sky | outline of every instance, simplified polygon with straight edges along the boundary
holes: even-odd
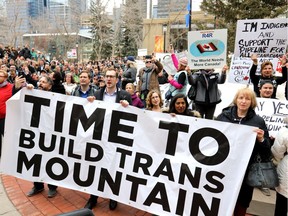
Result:
[[[119,8],[121,3],[122,3],[122,0],[102,0],[105,5],[108,1],[107,7],[107,11],[110,13],[114,12],[113,11],[113,9],[114,7]]]
[[[120,5],[122,2],[122,0],[103,0],[102,1],[105,5],[108,2],[107,8],[107,12],[112,13],[114,4],[116,7],[120,7]],[[192,0],[192,11],[199,11],[200,9],[199,7],[201,2],[203,1],[201,0]],[[153,0],[153,4],[157,4],[158,0]],[[188,4],[188,0],[187,0],[187,4]]]

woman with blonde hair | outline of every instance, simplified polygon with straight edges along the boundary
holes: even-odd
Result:
[[[271,155],[269,136],[267,128],[265,122],[262,117],[257,115],[254,110],[257,106],[256,96],[254,92],[249,88],[243,88],[239,89],[234,97],[232,104],[228,107],[224,108],[222,112],[215,120],[245,125],[257,127],[253,130],[257,134],[255,142],[253,151],[249,161],[248,166],[252,164],[257,158],[260,154],[261,159],[263,162],[270,161]],[[236,204],[234,211],[234,216],[245,216],[248,207],[252,199],[253,191],[254,188],[246,184],[245,179],[242,183]],[[246,171],[244,180],[248,172]]]
[[[162,112],[163,101],[162,98],[161,94],[158,90],[154,89],[150,91],[149,92],[146,99],[146,109],[149,110],[153,111]]]
[[[135,91],[135,87],[133,83],[128,83],[126,84],[126,88],[125,90],[131,95],[132,101],[132,105],[139,108],[144,108],[144,105],[141,100],[137,95]]]

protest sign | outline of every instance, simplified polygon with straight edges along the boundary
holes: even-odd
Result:
[[[232,57],[232,59],[228,76],[228,82],[233,83],[241,84],[245,84],[248,85],[250,80],[249,74],[250,70],[251,67],[253,63],[251,59],[238,58],[238,59]]]
[[[163,66],[163,67],[168,74],[175,75],[177,73],[177,69],[174,64],[171,56],[173,54],[169,54],[164,56],[162,61],[161,62]],[[181,58],[186,57],[187,57],[187,53],[185,50],[184,52],[176,53],[175,54],[177,61]]]
[[[178,115],[174,117],[168,114],[142,110],[131,106],[124,108],[119,104],[100,101],[89,102],[84,98],[62,95],[50,92],[22,89],[19,98],[12,97],[7,103],[6,129],[0,170],[4,173],[31,181],[44,182],[112,199],[158,215],[211,215],[228,216],[232,214],[247,165],[252,152],[256,136],[252,127]]]
[[[287,40],[288,24],[287,18],[280,18],[276,19],[263,19],[241,20],[237,20],[237,26],[235,44],[234,55],[238,57],[250,57],[254,53],[258,54],[260,57],[264,57],[277,58],[281,56],[286,53],[287,44]]]
[[[228,78],[228,82],[240,84],[244,84],[248,85],[251,84],[250,79],[250,70],[252,66],[253,62],[250,58],[244,58],[236,57],[232,56],[231,61],[230,68]],[[273,65],[273,69],[275,73],[275,76],[282,76],[282,72],[281,65],[279,65],[279,63],[278,59],[274,58],[259,58],[256,72],[256,76],[261,74],[261,65],[263,62],[270,61]]]
[[[218,29],[216,30],[210,30],[192,31],[188,32],[188,64],[191,69],[201,69],[222,68],[226,64],[227,42],[227,29]]]
[[[76,59],[77,57],[77,50],[76,49],[72,49],[69,51],[67,51],[67,58],[70,59]]]
[[[147,55],[147,48],[143,48],[145,49],[138,49],[137,56],[142,57]]]
[[[259,98],[257,98],[258,106],[255,110],[258,115],[262,117],[265,121],[269,132],[269,135],[275,137],[280,129],[285,126],[284,117],[285,119],[288,115],[288,101],[279,100],[275,99]]]

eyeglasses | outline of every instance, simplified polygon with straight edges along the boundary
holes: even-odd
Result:
[[[152,61],[147,61],[144,63],[152,63]]]
[[[114,75],[105,75],[105,78],[108,78],[106,79],[110,78],[111,79],[117,77]]]

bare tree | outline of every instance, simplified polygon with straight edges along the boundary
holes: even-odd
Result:
[[[77,1],[69,1],[69,5],[62,4],[62,8],[56,8],[52,5],[40,16],[36,18],[30,19],[31,24],[32,26],[33,32],[38,33],[45,33],[44,39],[47,44],[46,46],[46,50],[56,56],[61,55],[65,55],[70,48],[75,48],[75,43],[76,45],[78,35],[78,31],[80,27],[81,18],[81,8],[77,5]]]
[[[142,11],[141,1],[137,0],[127,0],[124,9],[123,24],[122,29],[123,33],[122,38],[122,54],[123,56],[132,55],[137,55],[137,51],[140,47],[142,44],[143,37],[142,39],[143,31],[142,32],[143,27],[143,18],[141,17]]]
[[[3,3],[6,4],[7,12],[6,17],[2,18],[3,25],[1,27],[1,36],[6,44],[11,45],[15,47],[20,44],[23,45],[22,42],[22,35],[27,32],[26,31],[23,27],[27,26],[27,22],[23,16],[23,12],[27,12],[22,10],[21,9],[25,3],[26,2],[24,2],[20,0],[7,0]]]
[[[91,57],[91,60],[97,59],[98,60],[102,59],[103,57],[106,58],[111,56],[112,52],[113,31],[112,28],[112,21],[105,12],[105,8],[106,6],[102,4],[101,0],[92,0],[91,3],[90,9],[92,17],[91,19],[92,25],[92,29],[91,31],[93,35],[93,53]]]

